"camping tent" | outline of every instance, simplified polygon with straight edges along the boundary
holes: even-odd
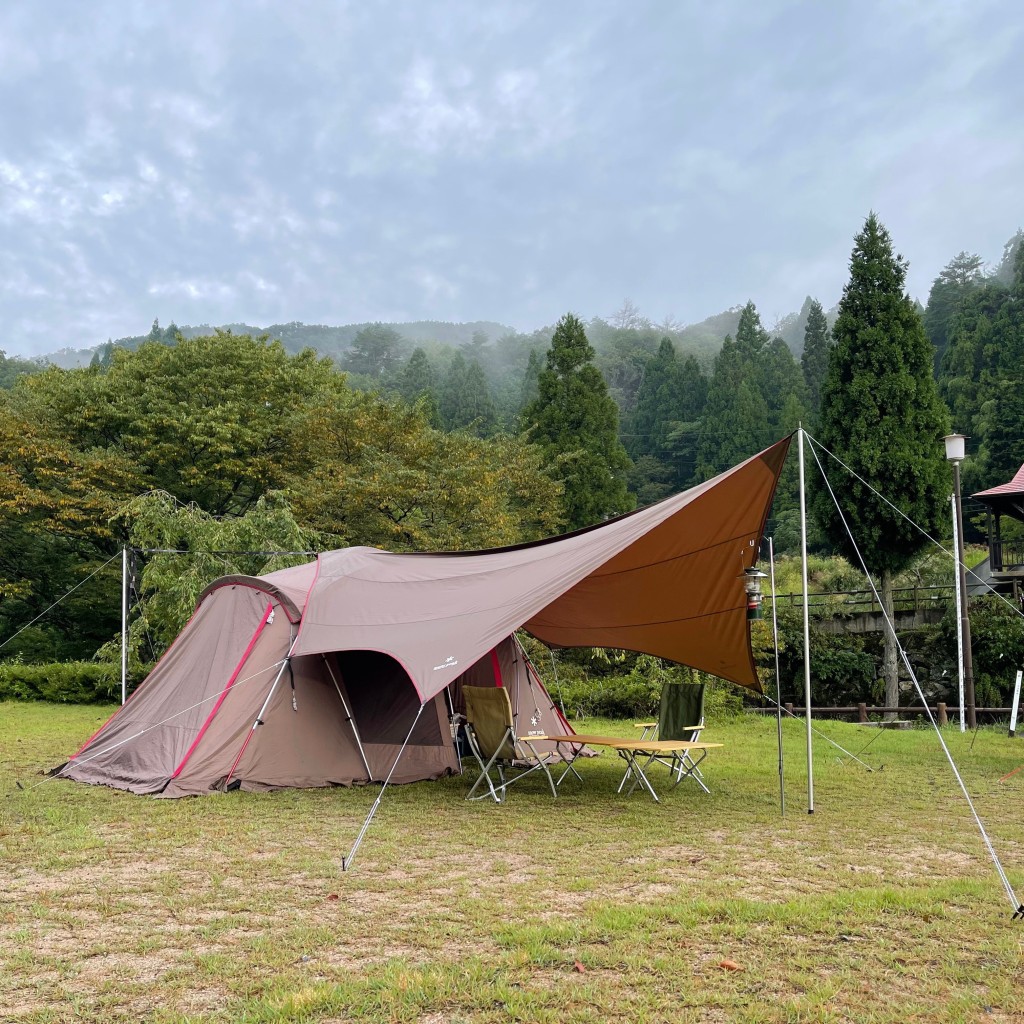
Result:
[[[249,789],[347,784],[391,778],[398,782],[438,777],[457,768],[449,725],[448,704],[461,681],[515,679],[517,693],[545,709],[512,635],[521,627],[551,646],[610,646],[661,656],[759,690],[747,629],[743,572],[756,561],[760,540],[789,442],[788,438],[710,481],[641,510],[565,536],[484,552],[399,554],[359,546],[322,554],[312,563],[258,577],[230,576],[215,582],[202,594],[193,617],[146,681],[100,731],[60,770],[66,778],[175,797],[238,786]],[[549,714],[542,729],[568,727]]]

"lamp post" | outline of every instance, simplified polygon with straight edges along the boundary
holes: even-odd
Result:
[[[960,464],[965,456],[965,435],[951,434],[944,438],[946,457],[953,465],[955,522],[957,537],[956,551],[960,602],[960,627],[963,649],[964,687],[968,729],[976,729],[976,715],[970,626],[963,537],[964,537],[961,495]]]

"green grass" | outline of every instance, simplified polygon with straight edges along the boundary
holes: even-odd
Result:
[[[468,777],[390,789],[350,872],[338,867],[379,789],[293,791],[164,801],[43,778],[37,773],[65,759],[109,712],[95,707],[0,703],[0,1019],[36,1024],[71,1021],[228,1022],[531,1022],[1014,1021],[1024,1020],[1024,922],[1011,922],[1008,902],[933,735],[925,731],[884,732],[825,722],[820,729],[863,756],[877,771],[868,773],[816,739],[816,814],[806,814],[803,733],[799,722],[786,723],[788,814],[779,818],[774,720],[746,719],[713,724],[703,738],[726,744],[705,761],[710,797],[688,782],[673,791],[656,775],[664,803],[616,794],[620,762],[607,754],[581,763],[584,785],[567,780],[555,802],[538,775],[511,789],[506,805],[465,802]],[[989,729],[975,737],[945,733],[1018,893],[1024,892],[1024,772],[999,780],[1024,762],[1024,743]],[[633,733],[628,723],[590,721],[585,730]]]

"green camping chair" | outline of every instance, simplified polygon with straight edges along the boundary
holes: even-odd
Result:
[[[499,803],[503,801],[507,787],[512,783],[539,769],[543,770],[548,780],[553,796],[558,796],[547,762],[554,754],[539,755],[529,738],[515,736],[515,724],[508,693],[502,686],[482,687],[462,686],[465,702],[465,729],[470,748],[480,765],[481,773],[468,794],[466,799],[483,799],[488,793],[473,796],[486,779],[490,796]],[[498,781],[497,786],[490,776],[492,768],[496,770]],[[516,771],[514,776],[507,778],[506,771]]]
[[[644,729],[640,739],[676,740],[697,743],[704,728],[704,705],[705,683],[667,683],[662,688],[658,722],[638,723],[635,727]],[[654,755],[647,763],[656,761],[666,765],[675,779],[674,785],[678,785],[684,778],[690,777],[706,792],[710,793],[699,767],[707,752],[701,750],[695,760],[690,750],[666,756]]]

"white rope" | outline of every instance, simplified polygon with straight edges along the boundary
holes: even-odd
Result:
[[[811,729],[814,734],[823,739],[839,750],[844,754],[856,761],[864,767],[870,772],[876,771],[872,767],[862,760],[856,755],[849,751],[836,741],[818,729],[812,724]],[[795,720],[801,720],[801,717],[781,704],[766,693],[762,693],[761,697]]]
[[[939,541],[932,536],[841,459],[805,431],[813,447],[817,447],[834,460],[885,504],[887,505],[936,547],[954,561],[958,569],[961,564],[957,555],[949,550]],[[969,575],[973,577],[975,584],[986,587],[990,592],[1001,600],[1017,614],[1024,618],[1024,611],[997,591],[991,584],[985,582],[970,568],[964,562],[963,567]],[[822,465],[815,455],[820,469]]]
[[[970,810],[1014,910],[1014,917],[1024,917],[1024,905],[1018,899],[1000,861],[993,844],[976,809],[969,793],[932,713],[916,675],[885,608],[845,516],[816,453],[815,458],[823,479],[835,505],[862,570],[876,599],[879,603],[888,628],[892,635],[924,708]]]
[[[140,737],[144,734],[165,725],[174,719],[218,698],[230,689],[237,689],[249,681],[266,674],[286,662],[287,657],[262,668],[257,672],[236,682],[192,705],[180,710],[160,721],[147,726],[134,734],[98,750],[88,757],[82,759],[72,758],[58,771],[51,774],[36,784],[25,789],[29,792],[54,779],[61,777],[65,770],[87,763],[98,757]],[[120,712],[116,712],[101,729],[105,727]]]
[[[69,596],[109,565],[116,559],[121,558],[120,550],[88,576],[73,587],[15,633],[0,643],[1,649],[44,616]]]

